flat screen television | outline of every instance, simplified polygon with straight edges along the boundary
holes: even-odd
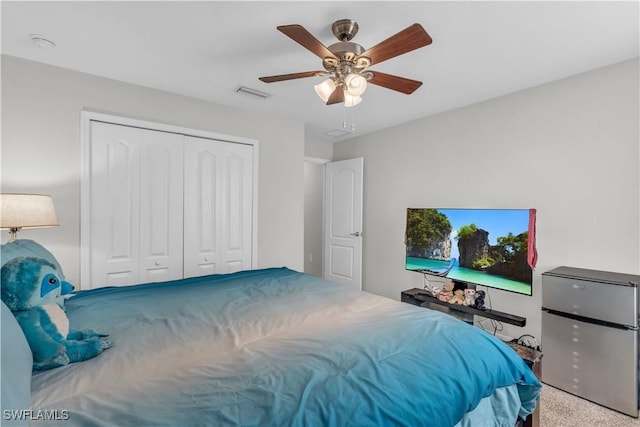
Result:
[[[535,211],[528,209],[474,209],[410,208],[407,211],[406,226],[406,269],[414,271],[446,277],[458,282],[480,285],[526,295],[532,295],[532,269],[529,254],[529,229],[532,223],[530,215],[535,215]],[[532,238],[535,239],[535,230],[532,230]]]

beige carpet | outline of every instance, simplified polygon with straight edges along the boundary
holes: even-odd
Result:
[[[543,390],[541,396],[541,427],[640,427],[640,419],[631,417],[577,397],[545,384],[543,384]]]

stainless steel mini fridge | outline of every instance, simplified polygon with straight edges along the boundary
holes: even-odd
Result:
[[[639,298],[638,289],[640,276],[634,275],[567,267],[559,267],[542,274],[542,332],[541,343],[544,356],[544,367],[542,371],[542,382],[594,402],[632,416],[638,417],[638,316]]]

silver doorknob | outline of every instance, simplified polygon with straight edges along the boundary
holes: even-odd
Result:
[[[357,237],[362,236],[362,233],[358,232],[354,232],[356,233],[350,233],[350,235]]]

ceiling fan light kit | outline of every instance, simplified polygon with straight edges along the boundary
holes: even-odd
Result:
[[[326,103],[330,95],[335,91],[336,85],[332,78],[329,78],[319,84],[314,85],[314,88],[317,95]]]
[[[346,93],[344,96],[344,100],[343,102],[345,107],[352,107],[359,104],[362,100],[363,99],[359,96],[353,96]]]
[[[346,108],[359,104],[369,83],[407,94],[411,94],[422,85],[422,82],[366,69],[370,66],[430,44],[432,40],[420,24],[414,24],[367,50],[360,45],[350,41],[357,33],[360,26],[352,19],[342,19],[333,23],[332,28],[333,33],[339,41],[327,47],[318,40],[302,26],[297,24],[278,26],[277,29],[322,59],[323,70],[262,77],[258,79],[267,83],[310,77],[329,76],[325,81],[314,86],[315,91],[322,101],[329,105],[342,103]]]
[[[345,79],[345,89],[347,93],[353,96],[358,96],[362,95],[365,91],[367,86],[367,79],[361,74],[355,74],[353,73],[348,75]]]

